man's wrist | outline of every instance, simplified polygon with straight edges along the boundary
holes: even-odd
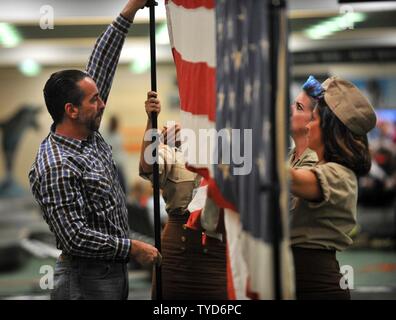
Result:
[[[132,256],[136,254],[136,248],[137,250],[136,241],[131,239],[130,240],[130,249],[129,253],[131,257]]]
[[[129,29],[131,25],[131,22],[123,16],[120,14],[113,22],[112,24],[114,28],[125,35],[127,34]]]
[[[126,19],[132,23],[137,12],[140,8],[134,7],[136,6],[132,6],[130,7],[126,7],[122,10],[121,15]]]
[[[125,239],[121,238],[116,240],[117,241],[116,258],[120,258],[125,259],[129,257],[129,254],[131,250],[131,245],[132,245],[129,239]]]
[[[122,12],[120,14],[123,18],[127,20],[128,22],[133,23],[134,18],[137,11],[132,14],[129,14]]]

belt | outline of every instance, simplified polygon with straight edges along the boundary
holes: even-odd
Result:
[[[86,257],[75,256],[63,253],[62,252],[58,259],[62,262],[67,261],[93,261],[97,262],[116,263],[121,263],[126,264],[130,261],[129,257],[126,259],[111,259],[113,260],[107,259],[101,259]]]

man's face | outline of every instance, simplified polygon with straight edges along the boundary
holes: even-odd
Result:
[[[306,126],[312,118],[313,103],[311,98],[303,91],[299,93],[291,107],[291,117],[290,121],[291,129],[293,136],[298,135],[306,135]]]
[[[105,106],[100,96],[96,84],[91,78],[87,77],[82,80],[78,82],[78,84],[84,93],[84,97],[81,104],[79,108],[79,114],[77,119],[78,123],[85,127],[88,131],[96,131],[99,129],[101,121]]]

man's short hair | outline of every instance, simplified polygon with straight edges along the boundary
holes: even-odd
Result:
[[[79,70],[64,70],[52,74],[46,83],[43,90],[45,102],[48,110],[55,124],[62,122],[65,112],[65,104],[70,103],[74,105],[80,106],[84,97],[84,93],[77,83],[85,78],[90,76],[87,73]]]

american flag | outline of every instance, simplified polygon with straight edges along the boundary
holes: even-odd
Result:
[[[194,166],[208,169],[199,171],[208,181],[201,186],[220,207],[225,208],[224,220],[227,234],[227,244],[229,259],[229,298],[240,299],[251,297],[261,299],[271,299],[275,297],[272,245],[273,238],[271,220],[271,202],[279,200],[270,198],[270,193],[262,191],[262,186],[268,186],[272,183],[273,157],[271,129],[275,107],[270,104],[271,88],[271,80],[268,7],[269,1],[261,0],[170,0],[166,1],[168,26],[179,86],[182,127],[192,129],[199,135],[199,129],[211,129],[216,128],[217,132],[225,129],[231,148],[224,147],[222,143],[204,146],[200,145],[197,154],[218,155],[219,164],[212,164],[209,156],[202,157],[206,161],[197,161]],[[293,297],[292,274],[287,238],[287,228],[283,226],[283,238],[281,242],[283,298]],[[202,203],[194,206],[197,213],[204,204]],[[240,129],[239,135],[230,133],[236,129]],[[286,109],[286,105],[276,107]],[[226,158],[231,154],[231,162]],[[239,137],[240,143],[235,143]],[[246,133],[247,140],[243,141]]]

